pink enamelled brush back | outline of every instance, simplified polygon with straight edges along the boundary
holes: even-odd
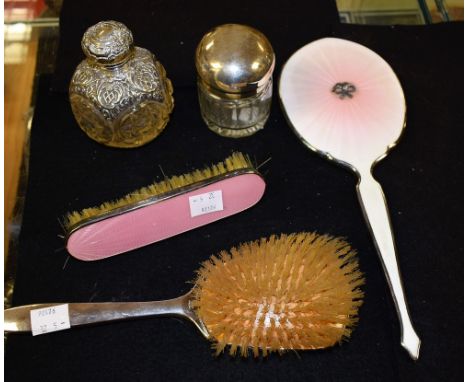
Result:
[[[176,176],[137,191],[114,203],[106,203],[98,207],[71,214],[67,217],[66,225],[68,229],[67,249],[71,255],[82,260],[98,260],[126,252],[182,233],[238,213],[256,204],[264,194],[265,183],[261,175],[256,171],[247,157],[235,152],[231,157],[209,168],[180,176]],[[146,197],[141,197],[141,193],[147,193]]]

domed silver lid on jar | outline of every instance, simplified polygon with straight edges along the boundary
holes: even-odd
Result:
[[[196,50],[196,66],[200,80],[214,90],[226,93],[231,93],[239,95],[245,93],[245,95],[259,93],[266,86],[273,72],[275,63],[275,57],[272,46],[268,40],[260,31],[248,26],[236,24],[226,24],[214,28],[203,37]]]
[[[115,21],[102,21],[87,29],[83,36],[81,44],[83,51],[87,57],[93,61],[106,65],[112,65],[117,64],[125,60],[133,48],[133,37],[131,31],[122,23]]]

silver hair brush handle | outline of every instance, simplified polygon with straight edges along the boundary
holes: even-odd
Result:
[[[91,303],[69,303],[68,306],[70,322],[70,327],[123,320],[129,320],[143,317],[158,316],[181,316],[191,320],[205,337],[209,339],[209,333],[204,325],[195,313],[191,305],[191,301],[193,297],[193,291],[190,292],[180,297],[168,300],[140,302],[113,302]],[[20,306],[8,309],[4,311],[4,332],[28,332],[32,330],[30,314],[31,310],[38,309],[60,305],[60,303],[51,304],[36,304]]]

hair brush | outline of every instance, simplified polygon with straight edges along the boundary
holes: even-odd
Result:
[[[64,226],[67,232],[66,245],[68,252],[75,257],[82,260],[96,260],[105,258],[132,250],[207,224],[242,211],[257,203],[261,198],[265,189],[265,182],[247,157],[241,153],[234,153],[224,161],[201,170],[178,176],[174,176],[135,191],[120,199],[76,212],[69,213],[64,220]]]
[[[333,346],[349,336],[357,320],[358,308],[362,304],[363,294],[360,288],[365,281],[359,269],[355,251],[344,240],[314,233],[297,234],[274,236],[239,245],[228,252],[223,251],[202,264],[191,291],[181,297],[169,300],[148,302],[72,303],[68,305],[71,326],[149,316],[168,315],[182,316],[192,321],[204,336],[212,341],[218,355],[228,346],[230,355],[240,354],[246,357],[250,351],[255,357],[277,351],[317,349]],[[55,304],[35,304],[4,310],[5,331],[18,332],[31,331],[30,310],[49,307]]]

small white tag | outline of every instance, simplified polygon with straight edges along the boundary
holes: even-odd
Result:
[[[201,215],[223,210],[223,204],[222,191],[220,190],[210,192],[206,193],[189,197],[189,201],[191,217],[195,217]]]
[[[68,304],[63,304],[44,308],[36,309],[30,311],[31,325],[32,335],[34,336],[38,335],[71,328],[70,327],[69,310]]]

